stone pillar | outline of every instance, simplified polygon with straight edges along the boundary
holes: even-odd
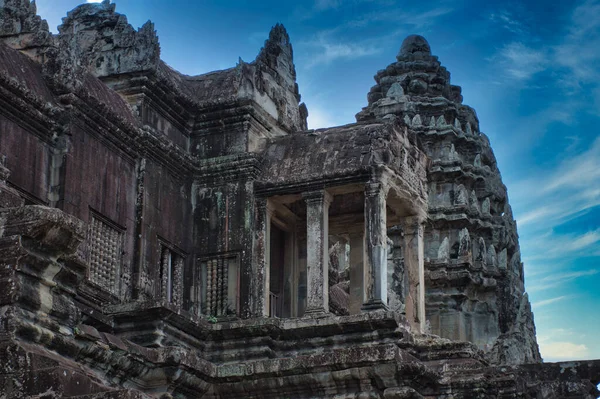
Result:
[[[387,238],[386,215],[386,191],[384,185],[379,182],[365,184],[365,208],[364,212],[365,222],[365,253],[366,255],[364,265],[365,269],[364,292],[365,301],[362,307],[362,311],[387,310]]]
[[[365,257],[364,252],[364,232],[354,233],[349,234],[350,254],[349,265],[350,263],[350,291],[349,310],[350,314],[357,314],[361,312],[361,307],[365,300],[364,297],[364,261]]]
[[[328,265],[329,261],[328,248],[328,219],[329,206],[332,198],[331,195],[324,190],[302,193],[307,205],[307,307],[305,313],[307,315],[324,314],[329,312],[329,302]]]
[[[258,198],[256,201],[256,218],[254,244],[254,275],[253,280],[254,282],[252,295],[254,304],[253,309],[254,317],[269,317],[269,304],[270,262],[270,239],[272,210],[268,204],[268,200],[264,198]]]
[[[416,216],[412,216],[404,219],[403,223],[404,237],[404,256],[406,277],[408,280],[408,293],[406,293],[406,315],[412,327],[417,330],[423,332],[425,329],[425,295],[424,272],[424,218]]]

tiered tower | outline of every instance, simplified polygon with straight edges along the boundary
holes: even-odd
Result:
[[[450,74],[432,54],[429,44],[422,36],[414,35],[405,38],[396,61],[375,75],[376,85],[372,87],[368,95],[368,106],[356,115],[358,121],[382,120],[400,118],[419,136],[423,149],[430,159],[428,174],[429,214],[425,230],[426,288],[426,312],[432,333],[449,339],[472,342],[490,353],[491,358],[508,363],[537,362],[541,360],[535,336],[535,329],[529,301],[524,288],[523,265],[521,261],[516,224],[488,137],[480,131],[478,119],[474,110],[462,103],[461,87],[450,84]]]

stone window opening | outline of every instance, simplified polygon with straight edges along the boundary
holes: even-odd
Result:
[[[120,292],[120,274],[123,257],[124,233],[125,229],[119,226],[99,213],[90,209],[90,217],[88,237],[89,253],[89,265],[88,280],[93,285],[114,296],[118,297]]]
[[[160,266],[159,270],[160,292],[160,297],[163,303],[170,304],[180,307],[182,306],[183,298],[182,294],[184,266],[184,257],[183,252],[179,251],[172,245],[164,241],[159,239],[161,252],[160,253]]]
[[[200,284],[201,286],[199,298],[201,313],[206,316],[211,317],[237,317],[239,314],[239,305],[240,301],[239,292],[239,256],[236,254],[224,254],[211,257],[200,259]]]

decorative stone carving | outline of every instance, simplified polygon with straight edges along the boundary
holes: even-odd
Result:
[[[455,205],[467,205],[468,203],[468,194],[466,189],[464,185],[460,184],[455,191],[455,202],[454,200]]]
[[[476,194],[474,190],[472,190],[469,199],[469,204],[472,211],[478,213],[480,212],[478,199]]]
[[[390,87],[386,94],[386,97],[399,99],[400,98],[404,96],[404,91],[400,83],[398,82],[394,82]]]
[[[440,115],[437,120],[436,126],[439,128],[445,127],[447,123],[443,115]]]
[[[484,216],[489,216],[491,215],[490,210],[490,200],[489,198],[485,198],[482,203],[481,211]]]
[[[419,114],[418,114],[416,115],[415,115],[412,121],[411,126],[416,127],[421,126],[422,124],[421,118]]]
[[[496,251],[494,245],[490,245],[488,248],[487,260],[487,264],[491,267],[496,267],[497,265]]]
[[[497,257],[498,263],[498,267],[501,269],[507,269],[507,250],[505,247],[498,255],[498,259]]]
[[[487,253],[485,241],[482,237],[479,237],[477,242],[478,242],[477,254],[475,258],[476,261],[480,261],[484,265],[486,265],[487,261]]]
[[[459,245],[458,254],[460,256],[469,256],[471,253],[471,241],[469,232],[467,228],[463,228],[465,229],[460,230],[458,238]]]
[[[460,131],[462,131],[462,129],[460,121],[456,118],[454,122],[454,127]]]
[[[437,256],[438,260],[448,260],[449,258],[449,242],[448,237],[444,237],[444,238],[438,249]]]

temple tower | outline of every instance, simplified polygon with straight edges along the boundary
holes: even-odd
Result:
[[[516,224],[488,137],[480,131],[478,119],[474,110],[462,103],[461,87],[450,84],[450,74],[431,53],[430,45],[422,36],[412,35],[404,40],[396,61],[375,75],[376,85],[372,87],[368,95],[368,104],[357,116],[358,121],[401,119],[419,136],[423,149],[430,159],[428,174],[429,214],[425,229],[426,313],[433,333],[449,339],[474,342],[494,359],[510,363],[537,362],[540,358],[529,300],[524,288],[523,265],[521,261]],[[510,351],[502,349],[509,340]]]

